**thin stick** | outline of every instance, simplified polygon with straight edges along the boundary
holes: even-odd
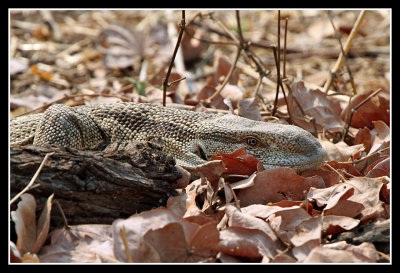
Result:
[[[62,208],[58,201],[59,200],[54,199],[56,200],[54,200],[62,216],[64,223],[64,225],[66,229],[70,229],[69,225],[68,224],[67,217],[66,219],[65,213],[64,213]]]
[[[345,54],[340,53],[340,54],[336,63],[334,67],[331,71],[331,74],[335,74],[339,69],[342,65],[344,60],[344,55],[347,55],[351,46],[353,40],[358,31],[363,20],[365,16],[366,12],[365,10],[362,10],[359,15],[345,44],[344,48],[344,52]],[[332,83],[332,77],[330,76],[325,84],[324,88],[324,92],[328,92],[329,89]]]
[[[230,69],[222,84],[220,86],[210,97],[205,100],[202,101],[207,107],[213,99],[219,95],[228,82],[232,75],[236,67],[236,64],[240,56],[240,54],[243,48],[242,44],[243,38],[242,34],[241,33],[241,26],[240,22],[239,11],[236,11],[236,15],[237,23],[238,30],[241,40],[238,40],[229,30],[225,25],[224,23],[218,20],[215,21],[230,35],[230,36],[236,43],[237,49],[234,61],[230,68]]]
[[[10,205],[14,202],[22,195],[29,190],[35,181],[39,174],[46,161],[47,161],[48,157],[54,154],[54,152],[50,152],[52,153],[47,153],[44,158],[42,162],[34,175],[31,180],[25,188],[19,193],[10,201]]]
[[[344,176],[338,171],[331,166],[327,163],[324,163],[324,166],[329,168],[329,169],[333,171],[337,174],[339,175],[339,176],[342,180],[342,182],[345,182],[346,180]]]
[[[283,78],[285,81],[286,77],[286,55],[287,39],[287,29],[288,23],[288,19],[286,16],[285,21],[285,26],[284,39],[284,43],[283,60]]]
[[[376,95],[384,89],[380,88],[378,89],[372,93],[366,98],[352,109],[351,112],[349,120],[347,125],[346,128],[343,139],[346,139],[351,123],[354,112],[356,111],[369,100],[374,96]]]
[[[360,162],[368,159],[382,153],[383,152],[391,148],[389,147],[385,147],[387,148],[384,148],[380,150],[374,152],[364,157],[353,161],[340,162],[338,163],[349,164],[356,164]]]
[[[356,86],[355,85],[353,76],[347,61],[347,54],[345,54],[343,46],[341,40],[340,35],[335,26],[331,16],[329,12],[327,12],[327,14],[333,29],[334,29],[335,35],[337,39],[340,46],[341,52],[341,53],[344,57],[344,63],[350,78],[351,86],[352,84],[353,94],[357,94]]]
[[[163,80],[163,106],[166,106],[166,93],[168,85],[168,80],[171,73],[173,64],[179,47],[182,39],[185,28],[185,12],[186,11],[182,10],[182,14],[181,21],[179,25],[180,26],[180,30],[173,54],[171,59],[169,65],[166,76]]]

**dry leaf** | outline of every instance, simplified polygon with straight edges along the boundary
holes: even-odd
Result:
[[[304,86],[304,82],[300,81],[298,82],[294,82],[292,86],[292,92],[289,93],[288,98],[288,107],[289,107],[293,122],[300,127],[310,132],[314,132],[313,123],[304,121],[304,117],[297,104],[294,100],[292,96],[296,98],[307,116],[314,117],[318,131],[322,131],[323,128],[333,133],[337,132],[342,133],[344,124],[339,115],[340,113],[338,108],[325,94],[319,90],[311,90]]]
[[[18,237],[17,242],[17,248],[23,256],[24,253],[31,252],[34,246],[36,239],[36,235],[37,231],[36,226],[36,202],[34,197],[30,193],[26,193],[21,196],[21,200],[18,204],[17,210],[11,212],[11,217],[15,224],[15,229]]]
[[[237,227],[229,227],[220,231],[220,237],[221,241],[218,243],[218,250],[226,254],[234,256],[248,257],[259,258],[266,256],[271,259],[276,255],[275,247],[271,239],[265,235],[265,233],[259,230],[245,229]]]
[[[346,230],[350,230],[356,227],[360,222],[360,220],[352,218],[352,217],[333,215],[323,216],[323,228],[324,232],[326,235],[335,234],[342,232]]]
[[[360,151],[364,149],[362,144],[355,145],[351,146],[348,146],[345,142],[341,141],[335,144],[327,140],[320,140],[320,142],[323,147],[327,153],[329,162],[333,160],[338,161],[346,161],[350,160],[352,156],[353,156]]]
[[[246,99],[241,99],[238,103],[237,107],[238,109],[238,115],[246,118],[258,121],[261,121],[262,119],[256,98],[244,98]]]
[[[138,214],[133,215],[125,220],[119,219],[113,222],[112,226],[114,242],[113,247],[114,255],[118,260],[126,262],[127,260],[124,244],[120,234],[121,227],[124,227],[128,244],[128,248],[133,261],[136,262],[155,262],[159,261],[159,256],[156,250],[141,238],[150,230],[154,230],[162,228],[171,223],[179,223],[183,228],[186,241],[189,241],[194,232],[197,230],[198,225],[186,221],[168,209],[160,207],[160,208],[155,209]]]
[[[366,126],[370,129],[374,128],[373,121],[381,120],[388,125],[390,124],[390,95],[383,91],[378,94],[370,99],[364,104],[355,111],[352,118],[351,126],[357,128],[362,128]],[[369,90],[371,91],[360,93],[353,97],[350,103],[347,108],[343,110],[342,117],[346,113],[347,109],[352,109],[374,92],[374,90]]]
[[[324,183],[321,177],[317,176],[305,178],[298,175],[293,169],[287,168],[276,168],[259,172],[254,179],[254,186],[248,188],[242,189],[238,192],[237,196],[242,206],[247,206],[253,204],[265,204],[269,202],[277,202],[283,200],[304,200],[304,191],[307,191],[311,187],[321,188],[325,187]]]
[[[51,244],[46,246],[40,251],[39,256],[41,262],[52,263],[89,263],[106,261],[107,262],[118,262],[115,258],[112,252],[112,240],[111,225],[84,225],[70,226],[68,229],[64,228],[54,230],[51,234]]]
[[[224,164],[227,169],[224,173],[229,174],[250,175],[256,171],[257,171],[257,166],[260,160],[249,154],[245,151],[245,146],[229,154],[218,152],[219,156],[212,155],[211,160],[221,160]]]

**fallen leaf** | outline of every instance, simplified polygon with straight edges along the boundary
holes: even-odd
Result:
[[[348,146],[345,142],[341,141],[337,143],[333,144],[333,143],[327,140],[320,140],[320,142],[323,147],[327,153],[328,157],[327,160],[330,161],[346,161],[350,160],[352,156],[353,156],[360,151],[364,150],[363,144],[354,145],[352,146]]]
[[[114,243],[113,246],[114,255],[118,260],[126,262],[127,260],[124,244],[120,234],[121,227],[124,227],[128,244],[128,248],[133,261],[134,262],[155,262],[159,261],[159,256],[156,250],[152,248],[149,244],[142,239],[145,234],[150,230],[160,229],[171,223],[177,223],[181,225],[184,231],[185,240],[189,241],[191,237],[196,230],[198,225],[186,221],[168,209],[160,207],[155,209],[138,214],[135,214],[126,219],[119,219],[113,222],[112,226]]]
[[[157,253],[159,262],[198,262],[210,257],[211,256],[217,254],[212,248],[216,248],[219,240],[219,234],[216,228],[216,222],[210,222],[198,227],[198,228],[189,241],[186,241],[184,231],[182,225],[176,222],[172,222],[161,228],[153,230],[151,229],[147,231],[143,238],[152,248],[155,253]]]
[[[372,262],[376,261],[367,257],[359,255],[351,251],[345,250],[332,249],[325,247],[326,245],[323,246],[315,247],[303,262],[306,263],[353,263]]]
[[[240,190],[237,194],[237,198],[239,199],[242,206],[247,206],[253,204],[265,204],[269,202],[277,202],[283,200],[293,200],[295,201],[304,200],[305,193],[310,187],[323,188],[325,187],[324,183],[321,177],[317,176],[304,178],[300,176],[291,168],[276,168],[274,169],[265,170],[256,174],[254,181],[254,186]]]
[[[211,160],[221,160],[224,164],[227,169],[224,173],[229,174],[250,175],[256,171],[257,171],[257,166],[260,160],[249,154],[245,151],[245,147],[243,147],[230,154],[226,154],[218,151],[219,156],[212,155]]]
[[[360,222],[360,220],[352,218],[352,217],[333,215],[328,215],[323,217],[323,230],[325,235],[337,234],[346,230],[350,230],[356,227]]]
[[[39,256],[41,262],[48,263],[97,263],[105,261],[108,262],[117,262],[112,251],[112,234],[111,225],[104,225],[98,224],[96,225],[85,225],[69,226],[69,228],[63,228],[54,230],[51,234],[51,243],[47,245],[40,251]]]
[[[304,86],[304,82],[300,81],[298,82],[294,82],[292,86],[292,92],[289,92],[288,97],[288,104],[293,122],[300,127],[310,132],[314,132],[314,125],[310,122],[306,122],[300,109],[295,101],[294,102],[293,96],[295,97],[301,106],[305,114],[313,118],[314,116],[318,132],[325,129],[333,133],[342,133],[344,124],[343,120],[340,117],[339,107],[334,104],[326,95],[327,94],[318,90],[311,90]]]
[[[248,229],[259,230],[263,232],[274,242],[275,248],[279,245],[278,243],[278,239],[274,233],[274,232],[267,223],[263,220],[256,217],[240,211],[234,206],[228,203],[225,209],[225,214],[227,218],[227,226],[232,227],[239,227]]]
[[[370,151],[372,144],[372,138],[371,131],[367,128],[369,127],[365,127],[360,129],[359,129],[356,135],[355,136],[354,143],[355,145],[359,144],[363,144],[365,149],[366,154],[367,153]]]
[[[38,220],[37,227],[36,241],[32,250],[32,253],[37,253],[41,248],[45,242],[45,239],[46,241],[49,230],[50,224],[50,220],[52,205],[52,200],[54,196],[54,192],[47,200],[44,208]]]
[[[238,115],[246,118],[258,121],[261,121],[262,119],[259,108],[258,107],[257,99],[255,98],[245,98],[240,100],[239,101],[237,106],[238,110]]]
[[[210,161],[204,163],[199,166],[196,167],[196,172],[197,172],[203,177],[207,178],[208,181],[212,184],[214,189],[216,189],[217,188],[219,179],[222,173],[226,172],[226,167],[225,162],[213,156]]]
[[[321,236],[321,229],[322,231],[321,218],[323,216],[315,216],[317,217],[313,217],[306,219],[305,219],[296,225],[293,231],[294,232],[288,232],[290,242],[295,246],[300,246],[310,241],[318,240],[320,244]]]
[[[17,242],[17,247],[22,256],[24,253],[31,252],[34,246],[36,239],[36,235],[37,231],[36,226],[36,202],[34,196],[28,193],[26,193],[21,196],[21,200],[18,204],[17,210],[11,212],[11,217],[15,224],[15,229],[18,237]]]
[[[351,125],[352,127],[359,128],[367,127],[370,129],[374,128],[373,121],[381,120],[388,125],[390,124],[390,95],[384,91],[383,91],[378,94],[370,99],[355,111],[352,118]],[[342,118],[349,108],[350,111],[376,90],[371,90],[369,91],[360,93],[354,96],[351,101],[348,105],[346,109],[344,109],[342,113]]]
[[[229,227],[220,231],[220,241],[218,244],[218,250],[226,254],[234,256],[249,257],[256,258],[260,258],[266,256],[271,259],[276,255],[275,247],[271,239],[265,235],[262,231],[257,230],[245,229],[237,227]]]
[[[369,178],[377,177],[386,176],[390,177],[390,158],[383,158],[380,160],[376,160],[378,161],[377,164],[371,165],[369,166],[373,166],[373,168],[367,172],[366,177],[371,177]]]

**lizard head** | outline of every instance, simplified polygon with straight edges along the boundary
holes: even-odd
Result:
[[[219,115],[214,118],[205,122],[196,138],[197,154],[204,159],[208,160],[219,151],[225,153],[231,153],[240,148],[245,147],[247,152],[257,158],[262,162],[265,169],[281,167],[287,167],[295,169],[298,172],[315,169],[321,166],[326,158],[327,154],[317,139],[310,133],[296,126],[279,124],[260,121],[255,121],[233,115]]]

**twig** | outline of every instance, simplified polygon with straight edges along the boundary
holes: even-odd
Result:
[[[332,74],[335,74],[339,69],[342,65],[344,60],[344,55],[347,55],[351,46],[353,40],[358,31],[363,20],[365,16],[366,11],[362,10],[359,15],[345,44],[344,49],[344,54],[342,53],[341,52],[336,63],[334,67],[331,71]],[[324,92],[328,92],[329,89],[332,83],[332,77],[330,76],[325,84],[324,88]]]
[[[15,196],[14,197],[10,202],[10,205],[14,202],[22,195],[29,190],[30,190],[31,187],[36,180],[36,179],[40,173],[40,172],[48,158],[50,156],[54,154],[54,152],[50,152],[52,153],[47,153],[44,158],[42,162],[34,175],[31,180],[25,188]]]
[[[286,56],[287,40],[287,31],[288,23],[288,19],[286,16],[285,21],[285,27],[284,38],[284,42],[283,59],[283,80],[287,79],[286,78]]]
[[[362,161],[366,160],[375,156],[382,153],[383,152],[391,148],[389,147],[385,147],[387,148],[384,148],[380,150],[374,152],[364,157],[353,161],[340,162],[338,163],[347,164],[356,164]]]
[[[173,64],[181,42],[185,28],[185,12],[186,11],[182,10],[182,15],[181,20],[179,26],[180,26],[180,30],[178,36],[178,37],[173,54],[171,59],[169,65],[166,76],[163,80],[163,106],[166,106],[166,93],[168,85],[168,80],[171,73]]]
[[[240,33],[241,40],[238,40],[229,30],[225,25],[224,23],[220,21],[215,19],[218,24],[226,31],[235,42],[237,47],[236,53],[234,61],[231,66],[229,71],[223,82],[215,92],[208,98],[202,101],[204,105],[208,106],[213,99],[219,95],[228,82],[232,75],[236,67],[236,64],[240,56],[240,54],[243,48],[241,41],[243,41],[243,37],[241,33],[241,29],[240,20],[238,14],[239,11],[236,11],[237,15],[236,17],[237,21],[238,32]]]
[[[346,128],[343,138],[344,139],[346,139],[351,123],[354,112],[356,111],[369,100],[374,96],[376,95],[384,89],[380,88],[378,89],[372,93],[366,98],[357,105],[351,110],[351,112]]]
[[[55,202],[62,216],[64,223],[64,225],[66,229],[70,229],[70,227],[69,227],[67,219],[61,206],[58,201],[58,200],[55,199]]]
[[[343,175],[327,163],[324,163],[324,166],[329,168],[329,169],[333,171],[337,174],[338,174],[341,179],[342,179],[342,182],[345,182],[346,180]]]
[[[350,81],[352,86],[353,92],[351,93],[356,94],[357,94],[356,86],[355,85],[353,76],[347,61],[347,54],[345,54],[343,46],[341,40],[340,35],[335,26],[331,16],[329,12],[327,12],[327,14],[333,29],[335,33],[335,35],[339,43],[341,51],[341,53],[344,57],[344,63],[350,78]],[[333,76],[332,74],[331,76]]]

